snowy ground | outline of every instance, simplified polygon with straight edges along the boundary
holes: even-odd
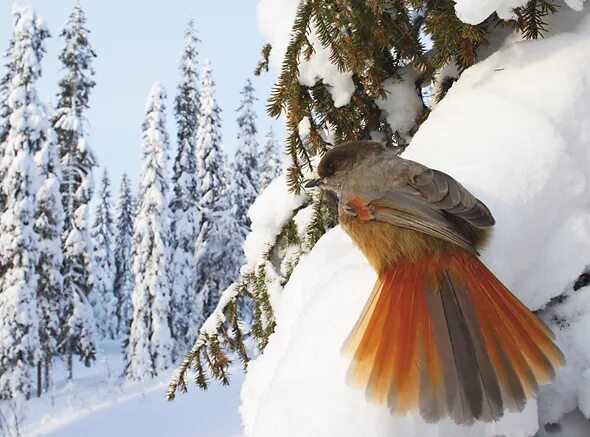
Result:
[[[77,363],[73,382],[66,384],[62,365],[58,363],[55,390],[39,399],[33,399],[25,403],[19,435],[29,437],[112,437],[125,436],[160,437],[169,435],[199,437],[228,437],[241,435],[241,426],[238,412],[240,387],[242,378],[240,370],[235,372],[236,376],[230,387],[221,387],[215,382],[206,393],[192,385],[187,395],[178,395],[175,401],[167,402],[164,396],[171,373],[140,384],[124,384],[120,377],[123,364],[120,343],[109,342],[102,345],[103,352],[93,367],[87,368]],[[8,405],[0,403],[5,415]]]

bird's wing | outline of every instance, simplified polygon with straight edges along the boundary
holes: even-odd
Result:
[[[495,221],[486,206],[472,195],[460,184],[451,177],[441,172],[429,168],[423,171],[403,183],[390,187],[383,192],[366,192],[357,197],[349,199],[343,207],[344,212],[355,215],[362,219],[385,222],[401,227],[414,230],[452,243],[464,248],[470,252],[477,253],[470,239],[451,217],[460,218],[475,227],[482,229],[492,227]]]
[[[487,207],[452,177],[442,172],[435,170],[426,168],[416,175],[409,181],[409,185],[416,189],[427,204],[431,208],[443,211],[453,216],[461,218],[477,228],[484,229],[492,227],[495,223],[493,216]]]

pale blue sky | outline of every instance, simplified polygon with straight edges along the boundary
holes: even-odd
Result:
[[[269,118],[264,111],[265,102],[274,78],[270,72],[254,78],[252,73],[257,63],[262,42],[258,32],[256,20],[256,0],[169,0],[163,1],[119,0],[82,0],[81,4],[86,13],[92,41],[98,56],[95,65],[97,83],[90,100],[91,108],[87,115],[90,124],[88,141],[98,157],[101,168],[108,166],[113,182],[113,195],[117,192],[120,175],[125,170],[137,183],[140,166],[139,156],[141,128],[145,100],[153,82],[160,81],[168,91],[168,121],[172,147],[175,151],[175,127],[171,110],[178,77],[178,58],[183,45],[183,35],[188,19],[193,17],[201,41],[199,63],[206,59],[211,60],[217,87],[217,98],[222,110],[223,140],[227,153],[233,154],[236,135],[236,110],[239,105],[240,91],[248,77],[252,78],[259,99],[257,103],[259,138],[261,142],[270,124],[282,134],[280,122]],[[43,65],[43,75],[39,88],[40,98],[53,101],[61,67],[57,57],[64,41],[58,35],[76,0],[26,0],[18,3],[24,5],[33,5],[46,21],[52,34],[47,46],[48,50]],[[0,50],[5,51],[11,33],[12,17],[12,3],[7,0],[0,0]],[[99,182],[99,172],[95,172],[95,184]]]

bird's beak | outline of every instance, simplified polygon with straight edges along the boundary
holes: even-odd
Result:
[[[307,182],[304,186],[304,188],[310,188],[317,187],[323,185],[324,181],[324,178],[319,177],[319,178],[312,179]]]

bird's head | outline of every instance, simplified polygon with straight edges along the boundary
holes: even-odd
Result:
[[[333,191],[336,195],[340,196],[343,183],[348,179],[355,166],[362,165],[369,167],[376,163],[382,158],[382,154],[386,151],[386,146],[382,143],[371,141],[358,141],[338,145],[329,150],[322,158],[317,168],[317,178],[312,179],[305,184],[305,188],[318,187],[324,190]]]

